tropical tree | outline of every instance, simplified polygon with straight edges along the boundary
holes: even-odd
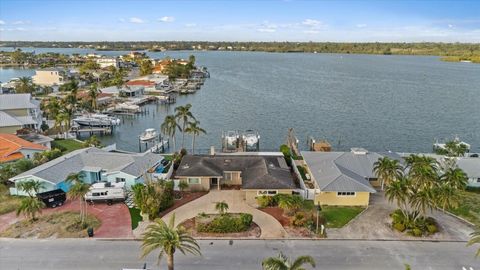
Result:
[[[70,120],[70,119],[67,113],[63,112],[59,113],[58,113],[55,118],[54,128],[59,128],[62,134],[63,133],[65,136],[65,137],[67,136],[68,128]]]
[[[35,221],[36,219],[36,215],[37,213],[41,213],[43,207],[45,207],[45,204],[41,201],[35,197],[29,196],[25,196],[27,197],[22,198],[19,208],[17,210],[16,214],[17,216],[21,214],[22,212],[28,219],[29,217],[31,221]]]
[[[198,121],[193,121],[195,122],[190,122],[189,121],[188,126],[185,130],[185,132],[192,135],[192,154],[196,153],[195,152],[195,141],[196,137],[203,133],[204,134],[206,134],[206,131],[198,125],[201,123]]]
[[[468,181],[468,177],[462,169],[458,168],[448,168],[445,172],[440,178],[441,182],[456,189],[462,190],[466,188]]]
[[[445,212],[446,209],[451,207],[456,208],[458,207],[460,200],[456,187],[448,185],[449,184],[444,184],[442,185],[437,187],[433,189],[433,196],[436,206],[440,208]]]
[[[60,112],[61,108],[60,103],[59,103],[57,98],[56,97],[52,97],[50,98],[49,98],[44,108],[46,112],[49,119],[55,119],[58,113]]]
[[[180,181],[178,185],[178,187],[180,190],[182,192],[189,187],[189,185],[187,181]]]
[[[472,233],[471,234],[471,238],[468,243],[467,246],[470,246],[474,244],[480,244],[480,227],[476,227],[478,228]],[[476,253],[476,256],[479,257],[480,257],[480,248],[479,248]]]
[[[140,75],[145,75],[152,74],[153,66],[151,61],[147,59],[144,59],[140,64]]]
[[[178,250],[183,254],[190,253],[194,255],[201,255],[199,246],[195,239],[188,234],[182,226],[174,226],[175,220],[175,215],[173,214],[170,219],[168,225],[161,219],[158,219],[152,224],[147,227],[146,231],[142,236],[142,246],[141,244],[142,253],[141,257],[144,258],[152,252],[158,249],[160,250],[158,257],[158,264],[165,255],[167,258],[168,270],[174,270],[174,253]]]
[[[29,77],[20,77],[18,81],[15,86],[15,92],[18,93],[28,93],[32,94],[35,90],[35,87],[33,83],[32,84],[32,79]]]
[[[184,106],[179,106],[175,108],[175,118],[182,122],[182,129],[181,127],[182,135],[182,148],[184,148],[184,143],[186,126],[190,119],[195,120],[196,120],[190,110],[192,106],[191,104],[187,104]]]
[[[396,201],[397,205],[401,211],[405,214],[406,214],[406,210],[407,202],[409,194],[408,195],[409,189],[409,183],[407,178],[401,177],[403,178],[400,178],[396,181],[390,182],[386,187],[385,191],[385,195],[388,201],[391,202]]]
[[[93,83],[90,88],[88,92],[88,95],[91,101],[91,106],[93,110],[96,110],[97,108],[97,99],[99,92],[98,88],[96,83]]]
[[[410,194],[410,203],[412,207],[413,207],[425,217],[428,210],[432,210],[436,205],[436,202],[430,189],[425,189],[423,190],[417,190],[411,193]]]
[[[215,210],[216,210],[222,215],[226,214],[229,208],[228,204],[224,201],[220,201],[222,202],[216,202],[215,205]]]
[[[387,157],[383,157],[383,158],[378,159],[374,164],[373,170],[377,177],[377,178],[381,179],[381,189],[384,190],[384,185],[392,182],[400,178],[403,174],[403,169],[398,160],[393,160]]]
[[[164,121],[161,125],[161,131],[164,135],[169,136],[173,143],[173,147],[174,153],[176,150],[176,141],[175,137],[176,133],[176,129],[181,130],[180,126],[178,124],[175,116],[173,115],[167,115],[164,120]]]
[[[304,270],[303,264],[310,264],[314,269],[316,265],[313,257],[309,256],[301,256],[292,261],[281,252],[277,257],[270,257],[263,260],[262,265],[263,270]]]
[[[23,181],[17,184],[18,189],[22,190],[23,191],[28,194],[29,197],[34,197],[44,186],[44,184],[42,182],[34,180],[29,180],[27,181]]]
[[[87,209],[87,203],[85,197],[89,190],[89,185],[83,182],[84,175],[81,172],[79,173],[73,173],[67,176],[66,182],[72,185],[67,193],[69,197],[73,200],[79,199],[80,211],[80,223],[85,226],[86,225]]]

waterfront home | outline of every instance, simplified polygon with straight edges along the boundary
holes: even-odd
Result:
[[[155,82],[148,80],[132,80],[126,83],[127,88],[128,87],[143,87],[145,91],[149,92],[154,91],[156,90],[156,86]]]
[[[29,132],[29,133],[22,134],[24,133],[17,133],[17,136],[22,139],[30,142],[36,144],[41,145],[47,148],[47,149],[51,149],[51,143],[54,139],[51,138],[47,136],[34,132]]]
[[[129,85],[121,87],[113,86],[112,86],[100,89],[100,92],[104,94],[110,94],[116,97],[136,97],[143,96],[144,94],[144,87],[142,86],[127,86]]]
[[[0,163],[10,162],[25,158],[29,159],[33,159],[35,153],[42,152],[49,149],[42,145],[32,143],[12,134],[8,134],[0,133]]]
[[[65,72],[56,68],[48,68],[44,69],[36,70],[36,73],[32,78],[33,83],[42,86],[56,86],[64,84],[67,78],[66,77]]]
[[[6,133],[15,134],[19,129],[25,128],[39,130],[42,122],[42,113],[40,109],[40,102],[32,98],[30,94],[7,94],[3,95],[0,95],[0,133]]]
[[[19,78],[13,78],[9,81],[4,83],[0,83],[0,94],[11,94],[15,93],[15,89],[19,81]]]
[[[19,182],[31,180],[40,181],[43,185],[42,191],[48,191],[60,188],[65,191],[69,191],[70,185],[66,180],[69,175],[73,173],[81,173],[84,182],[90,184],[98,182],[106,182],[115,183],[124,182],[126,188],[131,188],[131,186],[137,183],[143,183],[147,171],[158,164],[163,158],[162,156],[151,152],[139,153],[130,153],[110,152],[93,147],[76,150],[9,179],[9,181],[15,183],[15,187],[10,189],[10,194],[15,195],[25,195],[22,191],[17,189]]]
[[[282,153],[259,153],[242,153],[228,154],[224,153],[212,155],[188,155],[184,156],[175,174],[175,178],[177,182],[186,182],[188,186],[187,190],[197,191],[201,190],[204,191],[212,189],[218,190],[232,188],[239,188],[245,192],[245,199],[248,204],[256,204],[256,198],[263,195],[270,196],[277,194],[292,194],[297,188],[289,167],[286,163]]]
[[[318,152],[302,151],[301,153],[306,165],[307,172],[316,185],[316,190],[314,200],[315,204],[326,205],[367,206],[369,205],[370,194],[377,192],[373,186],[379,186],[380,183],[373,171],[374,164],[382,155],[359,148],[352,148],[351,152]]]
[[[122,62],[119,58],[113,57],[103,57],[95,60],[98,65],[103,69],[111,66],[116,68],[120,68],[122,66]]]
[[[150,74],[133,79],[128,82],[127,81],[127,85],[132,86],[142,86],[144,87],[146,92],[158,92],[169,88],[170,86],[169,79],[168,81],[168,76],[160,74]]]
[[[480,189],[480,158],[476,157],[462,157],[457,159],[457,166],[465,172],[468,178],[468,182],[467,185],[471,187],[479,187]]]

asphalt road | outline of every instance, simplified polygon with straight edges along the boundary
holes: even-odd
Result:
[[[314,257],[317,263],[317,270],[340,269],[344,270],[355,269],[379,269],[386,270],[404,269],[404,264],[409,263],[413,270],[437,269],[460,270],[480,270],[480,259],[474,259],[475,248],[467,248],[463,242],[408,242],[386,241],[337,241],[333,240],[315,241],[306,240],[302,241],[295,240],[283,241],[252,240],[234,241],[230,244],[227,239],[217,241],[200,241],[202,256],[176,254],[175,269],[179,270],[184,269],[206,270],[219,269],[261,269],[261,262],[263,258],[276,255],[280,250],[289,256],[310,255]],[[107,269],[140,268],[145,261],[150,269],[158,269],[155,256],[150,256],[145,260],[139,260],[139,250],[140,242],[132,241],[115,241],[86,239],[44,240],[26,240],[0,239],[0,270],[20,269]],[[160,269],[167,269],[162,262]]]

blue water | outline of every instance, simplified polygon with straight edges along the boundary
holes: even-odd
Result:
[[[158,129],[166,114],[172,113],[174,106],[191,103],[194,114],[208,133],[197,139],[197,147],[206,149],[211,145],[219,147],[222,130],[241,129],[257,129],[261,135],[261,149],[277,149],[285,140],[288,128],[293,126],[300,141],[301,147],[305,147],[307,135],[329,140],[335,149],[344,150],[354,147],[363,147],[373,151],[430,151],[434,138],[447,138],[457,134],[472,145],[472,151],[480,151],[480,64],[442,62],[437,57],[423,56],[344,55],[338,54],[292,54],[251,52],[148,52],[151,57],[162,58],[166,56],[186,58],[193,53],[199,65],[208,67],[211,77],[197,94],[178,97],[176,105],[148,105],[149,114],[133,119],[125,119],[123,125],[119,126],[113,136],[103,138],[104,143],[116,142],[119,148],[138,152],[138,135],[146,128],[153,127]],[[11,77],[18,77],[17,72],[7,69],[0,69],[0,80],[4,81]],[[53,51],[68,53],[86,53],[94,50],[57,49]],[[107,55],[119,55],[126,52],[96,52]],[[189,136],[184,144],[190,148],[191,140]],[[177,145],[181,144],[181,136],[177,136]]]

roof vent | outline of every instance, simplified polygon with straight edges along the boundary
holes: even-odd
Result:
[[[224,162],[225,167],[226,166],[230,164],[231,163],[231,159],[225,159]]]
[[[356,155],[365,155],[369,152],[366,149],[362,148],[351,148],[351,152]]]

